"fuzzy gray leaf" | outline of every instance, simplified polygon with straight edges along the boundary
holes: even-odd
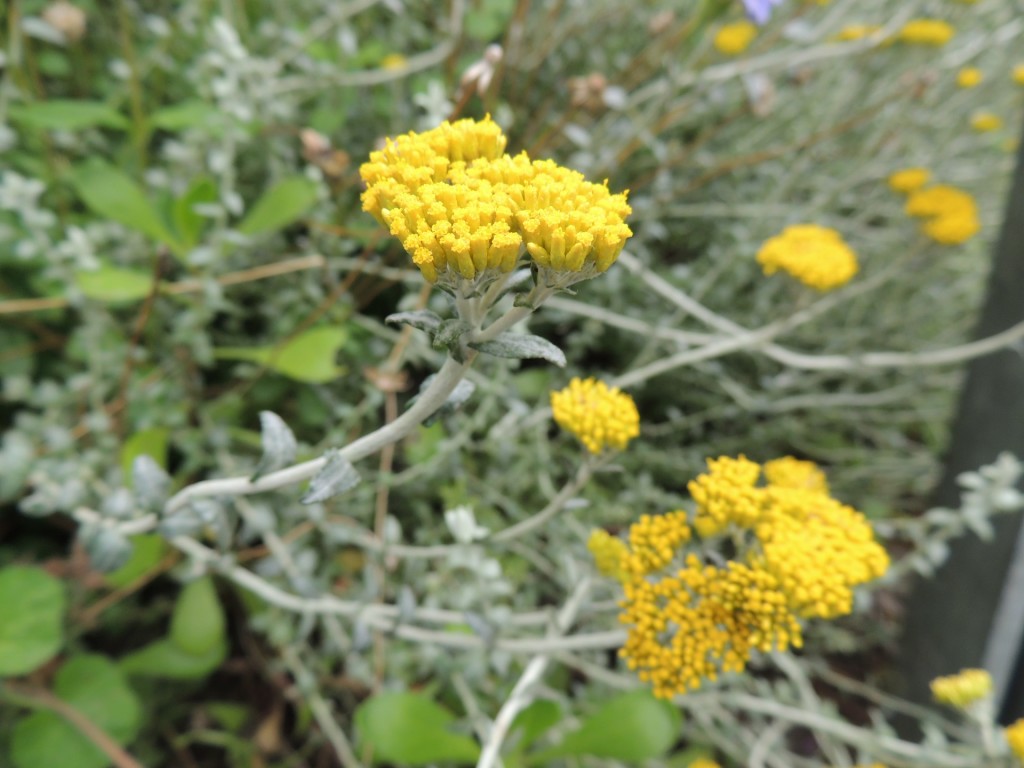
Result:
[[[352,464],[336,450],[329,453],[326,464],[311,481],[308,490],[301,500],[302,504],[311,504],[324,501],[350,489],[359,483],[361,479],[359,474]]]
[[[453,390],[439,409],[424,420],[424,426],[429,426],[435,422],[439,418],[454,412],[460,408],[472,395],[477,386],[467,379],[463,379],[458,382]]]
[[[442,318],[432,311],[426,310],[395,313],[390,315],[385,318],[385,323],[398,324],[406,324],[418,329],[433,333],[438,329],[442,322]]]
[[[254,481],[263,475],[281,468],[293,462],[297,451],[297,444],[295,436],[284,420],[272,411],[261,411],[259,415],[261,424],[261,439],[263,450],[263,454],[250,480]]]
[[[450,319],[441,322],[434,335],[432,343],[435,348],[446,349],[458,361],[462,361],[463,353],[462,340],[467,333],[471,332],[472,328],[468,323],[460,319]]]
[[[136,498],[142,507],[150,511],[160,511],[167,499],[170,487],[170,477],[158,463],[148,455],[143,454],[136,457],[133,461],[131,467],[132,482]]]
[[[516,359],[527,359],[538,358],[547,360],[561,367],[565,367],[566,361],[564,353],[556,345],[541,337],[533,335],[526,335],[508,332],[501,334],[491,341],[472,343],[469,346],[482,352],[500,357]]]
[[[86,552],[93,567],[98,571],[106,573],[115,571],[127,562],[133,551],[133,546],[126,536],[114,529],[99,525],[87,525],[80,528],[78,536]]]

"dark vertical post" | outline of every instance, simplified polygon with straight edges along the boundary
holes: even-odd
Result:
[[[928,683],[934,677],[985,664],[994,675],[999,702],[1010,689],[1018,699],[1021,693],[1009,681],[1020,655],[1023,628],[1020,621],[1007,621],[1009,601],[1024,601],[1024,594],[1003,587],[1016,559],[1024,558],[1017,545],[1022,521],[1019,515],[997,517],[995,540],[986,543],[971,535],[954,543],[949,560],[934,578],[916,583],[908,603],[900,667],[909,697],[921,701],[929,700]],[[943,478],[935,492],[934,503],[939,506],[958,507],[960,491],[955,478],[961,473],[992,462],[1000,452],[1008,451],[1024,459],[1024,350],[1019,345],[970,362],[953,428]],[[976,339],[989,336],[1024,321],[1024,139],[1018,149],[1016,170],[988,285],[987,296],[976,331]],[[1023,704],[1023,700],[1006,701],[1008,711]],[[999,631],[998,644],[993,642],[992,632]]]

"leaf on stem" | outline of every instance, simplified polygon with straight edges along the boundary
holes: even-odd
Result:
[[[281,468],[293,462],[297,451],[297,443],[294,434],[281,417],[271,411],[261,411],[259,415],[261,424],[261,438],[263,454],[251,478],[252,483],[263,475]]]
[[[469,346],[481,352],[499,357],[517,359],[543,359],[562,367],[566,366],[566,359],[562,350],[549,341],[538,336],[507,332],[501,334],[491,341],[481,342],[471,342]]]
[[[301,503],[308,504],[319,503],[351,489],[360,482],[361,478],[358,472],[351,463],[338,450],[333,450],[328,453],[326,463],[317,475],[313,477],[306,493],[301,499]]]
[[[443,321],[441,317],[435,313],[429,310],[420,310],[417,311],[394,313],[385,318],[385,323],[396,324],[407,324],[417,329],[432,333],[436,332]]]

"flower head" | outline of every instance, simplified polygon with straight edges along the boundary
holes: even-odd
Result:
[[[713,45],[720,52],[727,55],[737,55],[746,50],[757,35],[757,27],[749,21],[744,20],[724,25],[718,29],[713,39]]]
[[[854,41],[859,40],[874,34],[882,28],[878,25],[862,24],[851,24],[841,28],[834,38],[838,41]]]
[[[991,695],[993,684],[991,676],[985,669],[965,669],[954,675],[939,677],[931,681],[930,686],[933,695],[936,701],[961,709],[966,709],[972,704]]]
[[[911,193],[923,187],[929,181],[931,174],[926,168],[914,167],[897,171],[890,175],[888,179],[888,186],[894,191],[902,193]]]
[[[981,111],[975,113],[971,118],[970,124],[973,130],[980,133],[991,132],[996,131],[1002,128],[1003,122],[999,116],[993,113],[985,111]]]
[[[955,187],[947,185],[936,185],[911,193],[904,208],[907,215],[924,219],[922,230],[925,235],[939,243],[951,245],[965,242],[980,231],[980,222],[975,201],[969,194]]]
[[[981,83],[983,79],[983,74],[981,70],[975,67],[965,67],[958,72],[956,81],[958,86],[965,89],[973,88]]]
[[[834,229],[811,224],[789,226],[780,234],[767,240],[762,246],[756,257],[767,276],[781,269],[806,285],[821,291],[827,291],[846,284],[859,270],[856,255]]]
[[[574,434],[584,445],[590,453],[597,454],[608,448],[623,450],[631,439],[639,436],[639,415],[631,396],[592,378],[585,379],[573,378],[567,387],[551,394],[551,405],[554,419],[562,428]]]
[[[606,185],[587,182],[581,174],[550,161],[532,161],[524,153],[514,158],[504,153],[506,139],[499,127],[488,118],[481,121],[465,119],[421,133],[410,133],[387,142],[384,149],[372,153],[359,172],[367,185],[362,206],[397,237],[429,282],[471,280],[484,273],[510,273],[525,253],[552,284],[562,285],[591,277],[610,268],[632,233],[624,220],[631,212],[625,194],[612,194]]]
[[[955,34],[955,28],[946,21],[935,19],[924,18],[908,21],[897,35],[895,39],[910,44],[940,46],[945,45]]]
[[[651,683],[656,696],[667,697],[692,689],[724,672],[742,671],[755,651],[783,650],[801,645],[801,619],[832,618],[852,611],[852,588],[880,576],[888,566],[888,558],[861,514],[830,497],[817,466],[788,457],[772,463],[767,485],[760,484],[762,466],[743,457],[708,460],[709,471],[688,484],[698,509],[692,527],[704,538],[731,528],[734,542],[743,542],[732,562],[709,562],[693,551],[684,551],[694,535],[684,511],[657,516],[645,515],[630,527],[623,579],[624,591],[620,621],[628,627],[628,637],[620,654],[641,679]]]
[[[1016,84],[1024,86],[1024,64],[1017,64],[1013,69],[1011,75],[1013,80]]]

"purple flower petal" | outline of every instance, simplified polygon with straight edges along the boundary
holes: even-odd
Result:
[[[782,0],[742,0],[747,14],[752,21],[759,25],[764,25],[770,18],[773,7],[779,4]]]

